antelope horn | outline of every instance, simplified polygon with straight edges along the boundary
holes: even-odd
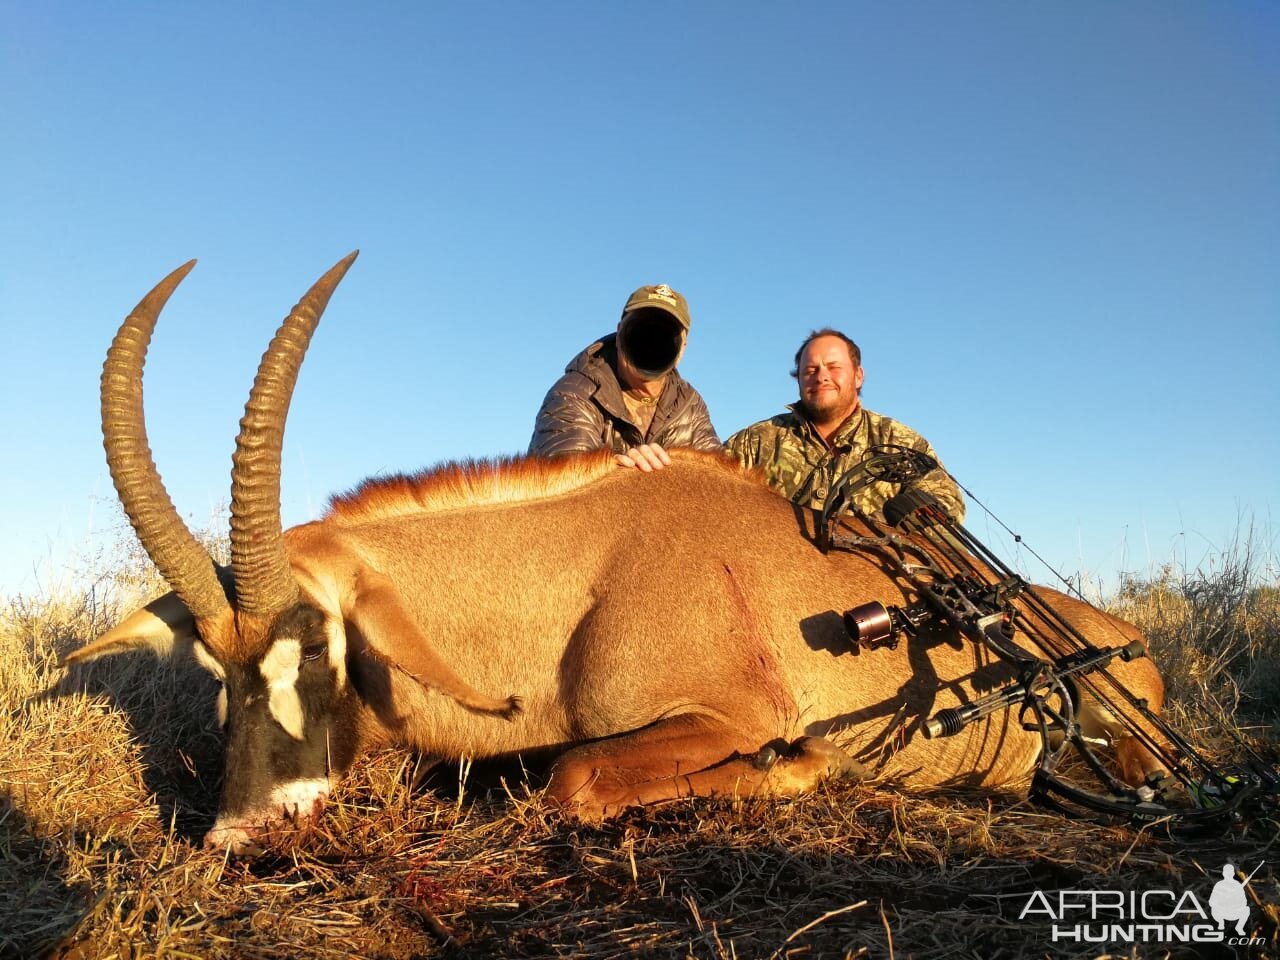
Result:
[[[296,379],[311,338],[333,292],[358,254],[356,250],[335,265],[311,288],[283,322],[262,358],[245,410],[233,458],[231,516],[231,551],[239,611],[266,616],[280,612],[297,603],[298,591],[283,544],[280,514],[280,474],[284,427]]]
[[[101,421],[108,466],[121,503],[144,549],[170,586],[197,620],[215,617],[231,607],[210,556],[188,530],[173,505],[155,465],[147,440],[143,408],[142,374],[148,348],[159,314],[175,289],[196,264],[194,259],[172,272],[145,297],[123,322],[108,352],[101,378]]]

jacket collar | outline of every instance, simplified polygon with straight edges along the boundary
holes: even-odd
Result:
[[[576,373],[588,379],[593,385],[592,396],[596,403],[611,415],[617,418],[630,421],[630,416],[623,398],[622,387],[615,372],[616,356],[616,334],[608,334],[587,347],[571,360],[566,369],[566,373]],[[666,419],[669,412],[676,407],[684,393],[685,383],[674,367],[669,373],[658,401],[655,422]]]
[[[835,449],[853,446],[860,436],[865,447],[867,422],[865,409],[860,402],[856,410],[842,423],[832,435],[830,441],[824,441],[812,423],[803,411],[802,405],[798,401],[787,405],[787,409],[793,414],[800,425],[801,431],[807,440],[820,446]]]

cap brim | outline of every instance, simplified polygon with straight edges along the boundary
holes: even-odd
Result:
[[[683,329],[687,332],[690,328],[690,321],[678,312],[676,308],[659,299],[641,301],[637,303],[629,303],[624,309],[622,316],[624,317],[628,314],[639,310],[653,308],[660,309],[674,317]]]

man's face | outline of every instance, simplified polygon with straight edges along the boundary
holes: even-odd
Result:
[[[848,345],[838,337],[825,336],[816,338],[807,345],[801,355],[797,372],[801,401],[810,418],[819,424],[843,421],[857,408],[860,390],[864,377],[862,368],[853,361]]]
[[[677,364],[683,353],[686,339],[686,332],[674,315],[660,308],[647,307],[625,313],[620,321],[617,332],[617,346],[620,358],[643,380],[656,380],[662,378]]]

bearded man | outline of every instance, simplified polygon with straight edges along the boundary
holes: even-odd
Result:
[[[861,406],[860,393],[864,380],[860,349],[849,337],[837,330],[826,328],[811,332],[797,351],[792,375],[798,380],[800,398],[786,412],[738,431],[727,441],[726,450],[747,466],[761,466],[770,485],[795,504],[820,511],[835,480],[863,459],[870,447],[891,443],[921,452],[939,462],[939,466],[914,483],[914,491],[931,495],[955,521],[964,519],[964,500],[956,483],[944,469],[930,444],[910,427]],[[853,497],[856,506],[871,517],[882,518],[885,504],[901,491],[898,484],[879,480],[859,490]]]

